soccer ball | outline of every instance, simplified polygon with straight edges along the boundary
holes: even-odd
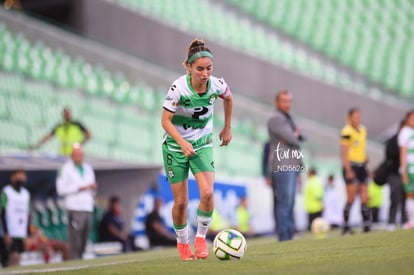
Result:
[[[218,233],[215,238],[213,242],[213,251],[216,257],[221,260],[237,260],[241,259],[244,255],[247,248],[246,238],[238,231],[233,229],[225,229]]]
[[[326,237],[326,233],[330,230],[330,226],[329,223],[323,218],[319,217],[315,219],[314,219],[311,225],[311,231],[316,237],[320,237],[321,238]]]

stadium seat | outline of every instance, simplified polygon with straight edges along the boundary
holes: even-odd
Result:
[[[206,36],[220,41],[238,49],[249,52],[257,57],[281,64],[320,79],[324,72],[335,70],[335,68],[327,64],[321,64],[318,59],[308,55],[304,52],[297,51],[291,43],[282,43],[277,37],[266,32],[262,27],[252,24],[249,20],[239,17],[234,13],[213,2],[207,1],[199,1],[197,6],[193,4],[191,0],[180,0],[172,2],[167,0],[157,1],[151,1],[139,0],[135,1],[125,0],[115,0],[115,2],[135,10],[137,9],[161,18],[166,21],[180,28],[190,30],[197,33],[201,33]],[[262,13],[265,18],[273,18],[273,11],[280,11],[282,17],[287,27],[293,30],[301,23],[293,16],[286,16],[283,12],[277,9],[273,1],[237,1],[238,5],[245,5]],[[287,7],[291,6],[298,15],[302,14],[302,4],[290,4],[290,1],[280,1]],[[322,73],[313,69],[317,64]],[[198,17],[186,16],[197,12]],[[336,84],[341,85],[341,82],[335,77]]]
[[[10,113],[12,119],[23,124],[28,123],[35,125],[40,125],[44,122],[41,107],[39,103],[35,101],[17,97],[10,97],[9,101]]]
[[[80,56],[70,56],[61,49],[54,49],[40,41],[31,41],[22,34],[12,32],[4,25],[0,25],[0,92],[0,146],[1,152],[15,152],[37,142],[61,120],[61,112],[64,107],[69,107],[73,112],[74,119],[82,122],[91,131],[93,139],[86,146],[87,153],[96,156],[130,162],[146,164],[162,164],[161,144],[164,132],[160,124],[161,108],[167,89],[163,87],[153,87],[140,80],[136,84],[132,84],[119,72],[113,74],[100,65],[88,63]],[[251,159],[247,162],[240,161],[235,164],[228,161],[227,156],[246,146],[250,140],[255,140],[256,136],[265,136],[266,132],[259,134],[248,119],[235,123],[235,131],[240,138],[241,145],[218,150],[219,157],[216,161],[222,165],[218,171],[229,175],[238,168],[253,176],[254,171],[247,167],[253,160],[246,153],[239,154],[240,159]],[[266,34],[260,30],[251,29],[258,33],[255,38],[247,38],[237,33],[233,34],[238,44],[247,42],[271,53],[267,45]],[[160,13],[171,12],[171,9],[179,8],[181,12],[190,11],[195,12],[194,7],[183,7],[165,2],[151,1],[143,4]],[[42,146],[39,150],[46,153],[56,153],[59,146],[56,138]],[[209,32],[214,32],[227,24],[226,20],[208,22]],[[209,15],[203,11],[201,19],[191,19],[203,29]],[[217,137],[223,124],[222,115],[217,115],[215,129]],[[295,60],[297,67],[308,66],[306,57],[301,56]],[[239,29],[238,22],[233,15],[229,25],[235,33]],[[49,235],[63,236],[61,232],[47,228]],[[250,151],[261,151],[261,145],[250,144]],[[286,62],[294,60],[293,52]],[[228,35],[223,31],[222,36]],[[274,47],[280,47],[275,43]],[[229,169],[230,164],[233,168]]]
[[[6,94],[3,94],[0,90],[0,119],[4,119],[8,118],[9,114],[9,109],[8,98]]]
[[[248,0],[244,1],[232,0],[226,0],[230,4],[237,7],[270,26],[278,29],[347,66],[372,81],[379,83],[389,90],[394,91],[404,96],[413,95],[413,91],[408,89],[408,82],[402,87],[400,83],[407,76],[411,76],[410,72],[414,66],[414,59],[409,57],[413,50],[414,42],[412,34],[412,25],[414,21],[411,11],[414,7],[413,2],[408,0],[396,1],[361,1],[357,0],[343,1],[331,1],[317,0],[313,1],[301,0],[296,1],[282,0],[266,0],[260,1]]]
[[[14,145],[19,148],[27,148],[28,142],[27,129],[25,126],[14,123],[8,120],[0,120],[0,144],[6,143],[4,144]]]

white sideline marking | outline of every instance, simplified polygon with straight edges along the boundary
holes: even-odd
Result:
[[[90,264],[77,266],[61,267],[56,268],[36,269],[30,269],[12,271],[1,273],[2,274],[13,274],[34,273],[53,272],[62,271],[66,271],[83,269],[91,267],[99,267],[112,265],[129,263],[136,262],[136,260],[129,260],[127,261],[114,262],[108,263],[94,264]]]

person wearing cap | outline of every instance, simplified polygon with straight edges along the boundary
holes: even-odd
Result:
[[[60,147],[59,154],[66,156],[71,156],[73,146],[75,143],[84,144],[91,138],[90,132],[81,122],[72,120],[72,115],[70,109],[64,108],[62,113],[63,115],[63,122],[58,124],[35,145],[29,147],[33,150],[37,149],[41,146],[47,142],[54,136],[58,138],[60,143]]]

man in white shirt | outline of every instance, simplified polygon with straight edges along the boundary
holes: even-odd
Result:
[[[83,161],[84,156],[82,147],[78,144],[75,144],[71,155],[71,159],[64,164],[59,173],[56,183],[56,188],[58,195],[64,197],[65,205],[68,212],[68,216],[69,220],[68,225],[68,238],[70,246],[70,253],[71,259],[81,259],[84,252],[90,231],[92,227],[92,216],[94,205],[94,198],[97,187],[94,170],[91,166]]]

